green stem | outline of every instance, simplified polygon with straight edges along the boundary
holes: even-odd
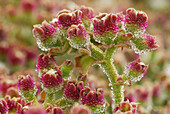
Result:
[[[104,55],[103,51],[92,43],[90,43],[90,47],[91,55],[94,59],[99,60],[103,60],[104,59]]]
[[[120,101],[121,103],[124,99],[124,89],[123,87],[125,86],[120,85],[116,85],[116,79],[117,79],[119,75],[118,76],[117,71],[115,67],[114,68],[113,60],[113,56],[115,52],[116,48],[117,47],[112,46],[112,47],[107,49],[104,55],[103,51],[101,49],[91,43],[91,55],[94,59],[99,60],[105,60],[105,62],[103,63],[101,63],[101,67],[102,67],[104,72],[107,76],[110,82],[110,87],[111,85],[112,92],[114,96],[115,101],[115,105],[120,104]]]
[[[120,101],[121,103],[124,99],[124,95],[123,91],[124,93],[124,89],[123,87],[125,86],[120,85],[116,85],[116,80],[118,77],[119,76],[115,67],[113,63],[113,56],[115,52],[116,48],[116,47],[113,46],[113,47],[107,49],[106,51],[104,60],[106,60],[106,62],[102,63],[101,66],[102,67],[110,82],[110,84],[112,91],[113,94],[115,99],[115,105],[120,104]]]

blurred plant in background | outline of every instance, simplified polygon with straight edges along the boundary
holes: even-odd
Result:
[[[0,70],[0,91],[1,95],[0,106],[0,112],[19,113],[34,113],[38,112],[45,113],[68,113],[67,107],[71,107],[70,113],[78,114],[83,113],[92,114],[90,113],[97,111],[93,108],[93,104],[103,104],[103,97],[98,98],[99,94],[103,94],[105,101],[106,112],[113,113],[127,112],[129,111],[139,113],[170,113],[169,107],[170,97],[169,95],[170,91],[170,46],[170,27],[169,23],[170,17],[170,1],[166,0],[159,0],[155,1],[151,0],[125,0],[107,0],[107,2],[102,0],[71,0],[66,0],[62,1],[56,0],[19,0],[13,1],[8,0],[4,1],[0,1]],[[128,39],[129,40],[134,34],[136,37],[141,36],[141,32],[134,32],[134,27],[138,26],[136,30],[139,31],[139,26],[142,31],[147,31],[141,40],[131,40],[132,47],[138,52],[136,53],[132,50],[120,45],[113,58],[114,60],[114,64],[119,74],[123,76],[123,73],[128,73],[129,79],[137,71],[141,71],[140,76],[144,73],[146,66],[144,68],[142,61],[146,64],[148,68],[146,73],[142,80],[137,82],[128,82],[129,86],[125,86],[124,97],[124,101],[114,107],[109,86],[109,82],[105,75],[97,65],[89,68],[89,64],[102,64],[103,61],[91,62],[95,61],[87,56],[81,56],[74,58],[76,55],[77,49],[87,47],[90,41],[86,42],[90,38],[92,43],[93,43],[103,51],[111,47],[112,40],[103,41],[97,42],[104,37],[120,36],[116,31],[125,26],[124,29],[132,34],[126,33],[119,31],[122,35],[121,38]],[[54,32],[55,35],[62,36],[59,40],[54,41],[47,47],[56,47],[51,49],[48,54],[45,52],[38,57],[41,52],[37,47],[36,40],[32,34],[33,25],[38,24],[37,28],[39,34],[43,34],[43,38],[52,37]],[[35,84],[36,91],[28,92],[31,94],[36,92],[36,101],[34,97],[23,99],[20,95],[24,95],[23,91],[18,92],[17,88],[18,76],[26,78],[31,77]],[[126,22],[121,24],[121,21],[125,21],[123,16],[129,12],[129,16],[133,16],[133,12],[138,12],[140,9],[148,14],[147,24],[140,25],[145,20],[135,21],[138,20],[138,15],[129,21],[128,15],[125,16]],[[82,15],[81,18],[75,17],[76,26],[64,25],[65,21],[64,20],[69,17],[72,9],[73,11],[72,15]],[[153,51],[151,52],[140,55],[138,55],[146,51],[140,51],[142,46],[147,50],[156,46],[153,39],[156,39],[160,47],[157,51]],[[113,19],[112,23],[110,23],[114,29],[109,26],[105,28],[101,28],[97,26],[105,17],[105,25],[107,25],[109,18]],[[110,15],[103,13],[94,19],[94,15],[98,15],[98,12],[111,12],[116,13],[119,18],[115,24],[114,19],[114,15]],[[81,49],[79,55],[84,54],[88,56],[90,47],[88,47],[88,50]],[[54,100],[51,99],[60,99],[63,94],[66,99],[62,99],[56,102],[55,105],[51,105]],[[94,11],[90,8],[87,12],[86,7],[78,7],[82,5],[93,7]],[[57,30],[49,34],[51,29],[51,24]],[[83,74],[79,74],[80,70],[84,73],[88,68],[88,76]],[[117,78],[117,83],[122,84],[123,78]],[[146,45],[139,46],[134,43],[144,42]],[[136,10],[125,11],[130,7],[136,8]],[[78,102],[76,98],[82,99],[81,102],[75,104],[72,102]],[[127,63],[131,63],[126,66],[126,72],[124,72],[124,67]],[[57,13],[63,9],[69,9],[59,13]],[[82,90],[82,95],[76,94]],[[94,32],[94,39],[92,39],[92,32]],[[134,64],[136,59],[140,63]],[[86,83],[89,86],[89,88],[84,87]],[[81,12],[76,12],[75,9],[81,10]],[[97,109],[103,110],[102,107],[97,107]],[[101,90],[95,88],[103,88],[104,92]],[[102,32],[107,30],[107,35]],[[154,35],[148,37],[148,33]],[[80,42],[83,45],[75,45]],[[92,107],[89,106],[91,102],[93,102]],[[70,51],[70,46],[76,46],[71,49]],[[82,33],[78,31],[78,30],[85,31]],[[62,39],[63,36],[68,38],[66,39]],[[51,84],[50,80],[56,83]],[[89,24],[93,21],[93,26]],[[37,66],[35,68],[36,62],[38,60]],[[51,91],[48,95],[46,91]],[[40,105],[44,103],[44,108]],[[46,42],[44,39],[40,42]],[[139,16],[146,16],[140,14],[140,11]],[[34,71],[37,67],[37,72]],[[58,20],[61,22],[58,24]],[[86,62],[88,64],[82,64]],[[63,80],[61,77],[61,71]],[[67,82],[66,80],[72,80]],[[72,70],[74,65],[74,70]],[[99,101],[95,99],[100,99]]]

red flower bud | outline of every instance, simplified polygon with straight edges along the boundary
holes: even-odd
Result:
[[[64,96],[70,99],[74,100],[78,100],[80,96],[80,94],[79,96],[80,92],[84,87],[83,86],[83,82],[69,81],[68,81],[64,91]]]
[[[47,92],[51,92],[52,93],[61,88],[62,82],[63,82],[62,73],[56,66],[54,69],[51,69],[46,72],[43,73],[40,80],[41,80],[41,82],[45,91]]]
[[[103,90],[101,89],[97,89],[97,91],[92,91],[90,88],[86,87],[86,88],[81,90],[80,95],[82,99],[81,100],[82,105],[83,104],[87,104],[88,106],[95,107],[97,105],[103,105],[105,102],[103,95]]]
[[[8,107],[6,101],[4,99],[0,99],[0,113],[5,114],[7,114],[8,110]]]

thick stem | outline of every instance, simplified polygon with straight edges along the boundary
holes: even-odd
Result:
[[[90,47],[91,55],[94,59],[99,60],[103,60],[104,59],[104,55],[103,51],[92,43],[90,43]]]
[[[104,61],[105,60],[107,61],[101,64],[102,69],[103,67],[104,72],[107,76],[110,82],[110,84],[112,91],[113,94],[115,99],[115,105],[118,104],[124,100],[124,92],[123,94],[124,90],[124,86],[120,85],[118,85],[116,84],[116,80],[118,77],[119,76],[115,67],[113,63],[113,57],[116,47],[114,47],[114,46],[106,50]]]
[[[113,94],[115,99],[115,105],[120,104],[120,101],[121,103],[124,99],[124,86],[122,85],[117,85],[116,83],[116,79],[117,79],[119,75],[118,76],[117,71],[113,64],[113,56],[116,49],[116,47],[112,46],[112,47],[107,49],[105,54],[103,53],[101,49],[100,49],[96,46],[92,44],[91,45],[91,55],[94,59],[99,60],[105,60],[105,62],[101,63],[101,67],[103,68],[103,71],[107,76],[110,82],[110,84],[112,91]]]

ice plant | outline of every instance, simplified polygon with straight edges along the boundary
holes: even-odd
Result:
[[[80,8],[73,11],[65,9],[61,11],[49,22],[43,21],[41,25],[34,25],[33,34],[37,41],[39,48],[43,51],[48,51],[46,55],[41,53],[38,58],[37,69],[42,87],[40,103],[43,103],[43,106],[46,112],[57,112],[57,108],[52,107],[58,105],[63,111],[60,110],[61,113],[66,113],[71,110],[72,113],[98,113],[98,114],[106,112],[107,101],[109,104],[111,114],[112,112],[119,113],[135,113],[136,105],[128,101],[127,97],[124,98],[124,86],[128,85],[132,85],[131,81],[140,81],[146,72],[148,66],[141,62],[140,55],[158,48],[154,36],[145,33],[148,19],[146,13],[131,8],[127,9],[125,14],[121,12],[116,14],[110,13],[100,13],[99,15],[95,16],[92,8],[81,6]],[[103,90],[99,88],[90,88],[88,80],[88,71],[92,65],[99,65],[107,77],[112,95],[106,98]],[[115,66],[114,57],[115,52],[119,47],[123,49],[126,47],[132,49],[138,55],[136,60],[126,65],[123,73],[119,74]],[[21,95],[25,98],[29,92],[30,97],[35,92],[34,88],[34,84],[31,77],[21,77],[18,82],[19,93],[26,93]],[[76,54],[75,61],[65,60],[61,65],[55,62],[59,57],[64,59],[70,55],[71,60]],[[74,103],[81,103],[80,110],[73,106]],[[26,79],[25,83],[19,83]],[[75,82],[74,76],[78,78]],[[78,67],[82,71],[77,71]],[[77,76],[78,72],[82,75]],[[33,91],[31,95],[29,91]],[[87,106],[85,109],[84,105]],[[50,106],[47,104],[50,103]]]
[[[30,101],[31,100],[33,100],[35,95],[37,91],[37,89],[35,85],[35,83],[30,75],[25,75],[27,76],[23,75],[19,75],[18,77],[18,81],[17,85],[18,85],[19,94],[24,98]]]

